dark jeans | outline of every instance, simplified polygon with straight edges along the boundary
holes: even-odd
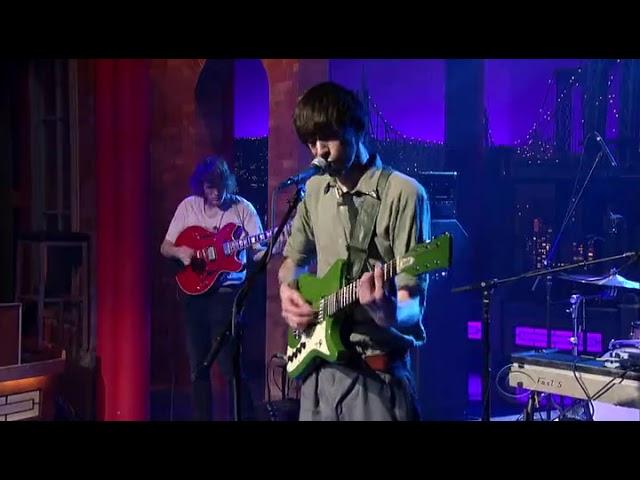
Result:
[[[205,360],[211,349],[213,341],[223,332],[231,317],[233,304],[236,292],[223,290],[195,296],[187,296],[184,301],[186,318],[187,348],[191,371],[193,416],[194,420],[213,420],[211,382],[208,372],[197,377],[197,369]],[[233,362],[234,341],[227,341],[215,360],[231,389],[234,371]],[[243,420],[253,419],[253,404],[246,380],[243,375],[241,383],[241,416]],[[238,322],[238,330],[241,330],[242,322]]]

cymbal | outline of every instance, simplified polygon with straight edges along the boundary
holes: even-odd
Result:
[[[611,287],[633,289],[640,290],[640,282],[631,281],[616,273],[605,277],[601,276],[585,275],[579,275],[559,274],[560,278],[576,282]]]

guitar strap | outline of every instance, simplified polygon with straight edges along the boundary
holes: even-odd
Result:
[[[361,205],[357,214],[355,224],[352,223],[350,239],[347,246],[348,256],[347,260],[349,265],[347,283],[349,283],[360,277],[363,272],[368,254],[369,246],[374,234],[381,201],[384,196],[389,178],[394,171],[389,167],[383,165],[376,187],[375,195],[369,194],[363,196]]]

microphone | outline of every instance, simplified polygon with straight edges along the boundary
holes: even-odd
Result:
[[[280,190],[294,184],[298,185],[299,184],[304,183],[313,176],[324,173],[327,166],[327,161],[322,158],[318,157],[311,162],[310,167],[296,175],[290,177],[286,180],[282,182],[278,185],[277,189]]]
[[[613,167],[617,167],[619,165],[618,164],[611,153],[600,134],[598,132],[594,132],[596,140],[600,145],[602,149],[608,158],[610,162]]]

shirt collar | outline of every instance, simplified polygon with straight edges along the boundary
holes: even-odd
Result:
[[[364,173],[359,180],[355,188],[350,193],[356,195],[368,195],[374,197],[372,198],[381,199],[377,188],[378,181],[382,168],[382,163],[378,154],[372,154],[367,163],[371,166]],[[337,179],[333,177],[329,177],[324,189],[324,193],[327,194],[331,189],[335,189],[336,194],[338,197],[345,193],[337,183]]]

